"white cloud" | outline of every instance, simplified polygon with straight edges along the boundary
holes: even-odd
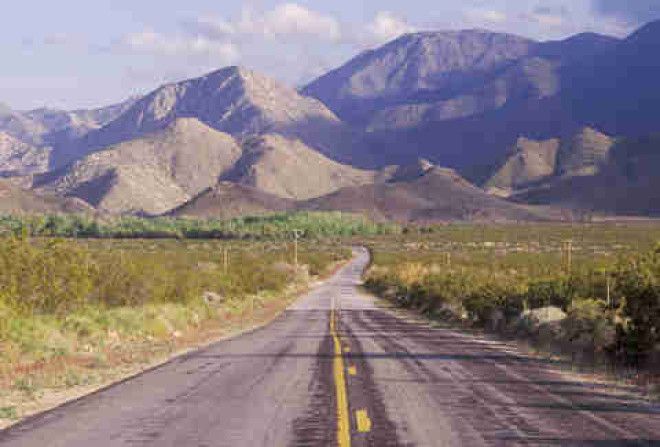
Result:
[[[529,19],[543,26],[548,27],[560,27],[564,25],[564,21],[563,17],[555,15],[543,14],[530,14]]]
[[[237,31],[242,34],[261,35],[269,37],[293,37],[310,36],[324,40],[337,41],[341,36],[341,27],[339,23],[334,17],[328,16],[295,3],[286,3],[277,6],[273,10],[260,14],[255,14],[252,10],[245,8],[236,27]]]
[[[188,34],[193,35],[200,35],[212,40],[226,40],[236,33],[236,26],[223,18],[208,16],[203,16],[190,20],[182,21],[183,30]]]
[[[192,57],[217,60],[220,64],[228,64],[233,62],[238,59],[239,55],[238,49],[233,43],[227,42],[216,41],[200,35],[196,36],[190,36],[176,35],[170,36],[159,33],[150,29],[145,30],[125,36],[122,43],[122,47],[128,49],[133,52],[149,53],[161,56]]]
[[[342,27],[335,18],[310,9],[295,3],[285,3],[277,6],[273,10],[256,12],[249,8],[243,8],[240,17],[231,21],[224,18],[204,16],[183,23],[184,30],[190,35],[200,35],[212,40],[222,40],[233,39],[238,41],[248,37],[263,37],[290,40],[298,40],[313,37],[320,40],[338,41],[342,33]]]
[[[500,11],[487,9],[478,9],[476,8],[467,10],[465,14],[466,18],[471,22],[480,23],[496,24],[500,24],[506,22],[508,18],[506,14]]]
[[[297,3],[285,2],[263,11],[246,7],[236,16],[197,16],[179,23],[179,28],[165,34],[151,28],[127,35],[112,50],[159,56],[159,72],[164,73],[169,67],[174,74],[184,69],[178,59],[186,60],[184,75],[233,64],[239,63],[290,82],[305,81],[329,68],[334,66],[349,53],[378,45],[415,30],[405,19],[387,11],[378,12],[368,23],[355,24],[339,21],[337,17],[310,8]],[[168,74],[168,79],[176,76]]]
[[[369,40],[375,43],[383,43],[394,39],[406,33],[414,31],[414,28],[404,19],[397,16],[391,12],[387,11],[379,11],[372,22],[368,24],[366,28],[369,34]]]

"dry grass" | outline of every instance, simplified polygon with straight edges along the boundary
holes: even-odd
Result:
[[[225,274],[223,261],[225,244],[215,241],[63,241],[54,251],[50,241],[4,241],[31,252],[13,260],[19,267],[35,261],[48,266],[52,256],[64,266],[40,269],[47,276],[42,283],[29,277],[31,269],[15,269],[11,273],[15,277],[26,274],[28,287],[18,290],[27,297],[38,296],[42,284],[65,284],[57,294],[41,294],[40,305],[25,306],[1,293],[0,308],[3,317],[0,323],[0,426],[80,395],[161,362],[180,352],[264,323],[276,316],[317,277],[326,275],[340,262],[349,256],[349,252],[337,245],[319,243],[301,247],[300,260],[306,266],[297,271],[289,263],[292,254],[290,244],[234,242],[230,247],[228,268]],[[83,274],[76,277],[67,285],[61,276],[80,263],[81,258],[96,266],[99,277]],[[212,292],[217,300],[209,303],[203,299],[205,292]],[[110,289],[101,276],[108,276],[116,288]],[[5,270],[2,286],[12,283]],[[71,265],[66,265],[62,252],[72,258]],[[124,264],[115,264],[115,255],[119,256]],[[86,301],[75,297],[75,292],[87,297]],[[132,297],[117,297],[128,292]],[[85,282],[84,287],[75,288],[80,282]],[[71,257],[74,252],[83,258]],[[132,262],[138,266],[127,267]]]

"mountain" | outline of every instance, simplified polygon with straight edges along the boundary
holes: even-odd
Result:
[[[72,111],[44,108],[27,111],[14,111],[4,104],[0,109],[0,131],[19,139],[24,142],[37,146],[50,145],[55,141],[63,141],[65,134],[71,140],[80,137],[93,129],[97,129],[114,120],[124,112],[135,102],[137,98],[132,98],[122,103],[96,109],[83,109]]]
[[[435,163],[454,168],[473,182],[484,185],[492,171],[521,135],[531,139],[548,139],[579,129],[587,123],[575,118],[564,97],[564,91],[573,89],[566,68],[610,52],[619,45],[620,40],[591,33],[581,34],[561,41],[539,42],[510,35],[476,30],[454,32],[420,33],[404,36],[380,48],[364,53],[306,86],[302,92],[321,99],[342,118],[367,130],[365,143],[371,153],[379,154],[381,164],[406,164],[420,157],[429,159]]]
[[[344,188],[329,195],[302,203],[299,207],[308,210],[339,210],[348,212],[365,213],[377,219],[393,219],[399,221],[423,222],[456,220],[467,221],[497,221],[542,220],[550,217],[545,210],[514,204],[487,194],[458,175],[455,171],[437,167],[431,167],[417,176],[403,177],[393,177],[391,181]],[[411,173],[411,169],[403,169]]]
[[[581,60],[576,64],[565,67],[562,71],[562,83],[567,87],[562,93],[563,109],[572,114],[575,120],[600,129],[612,135],[637,137],[657,131],[660,117],[660,91],[657,87],[657,80],[660,76],[660,20],[646,25],[606,51]]]
[[[538,187],[523,191],[513,196],[515,201],[533,204],[557,206],[604,214],[639,216],[653,216],[660,217],[660,178],[657,173],[660,168],[660,135],[623,139],[618,141],[611,147],[607,160],[599,165],[594,174],[590,175],[567,176],[559,177]]]
[[[571,137],[564,140],[557,154],[556,167],[556,174],[563,177],[574,176],[592,175],[596,174],[603,165],[607,163],[611,150],[616,140],[594,129],[586,127]]]
[[[522,137],[517,142],[512,152],[489,180],[485,183],[485,188],[491,193],[504,196],[510,195],[512,191],[525,188],[549,178],[555,174],[560,141],[556,139],[541,141],[535,141]]]
[[[151,132],[162,129],[178,118],[188,117],[197,119],[208,126],[239,138],[268,133],[276,133],[300,139],[320,152],[331,154],[338,150],[337,144],[344,139],[342,123],[329,109],[316,99],[305,97],[294,90],[267,77],[241,67],[229,67],[198,78],[162,86],[138,101],[121,116],[104,127],[87,135],[80,144],[83,148],[96,149],[137,138]],[[67,154],[63,153],[62,158],[66,160]]]
[[[249,215],[260,215],[274,212],[289,211],[295,209],[296,205],[295,201],[267,193],[253,187],[227,182],[222,182],[204,191],[190,201],[168,213],[168,215],[179,217],[218,218],[231,218]]]
[[[22,112],[12,110],[7,106],[0,107],[0,175],[25,175],[44,172],[52,168],[54,163],[53,159],[60,149],[77,145],[76,141],[90,131],[101,127],[116,118],[135,102],[135,97],[122,103],[96,109],[69,111],[45,108]]]
[[[300,200],[322,196],[343,187],[357,185],[371,182],[374,178],[373,172],[358,169],[334,161],[305,145],[301,140],[288,138],[280,135],[270,134],[247,139],[244,143],[242,155],[232,170],[221,176],[223,180],[254,187],[262,191],[285,198]]]
[[[9,180],[4,179],[0,179],[0,213],[5,214],[12,214],[71,213],[90,212],[94,210],[81,200],[62,198],[50,195],[40,196],[31,191],[25,190]]]
[[[489,192],[503,196],[508,196],[517,191],[536,187],[546,182],[562,177],[587,176],[596,174],[607,161],[615,140],[602,133],[590,128],[583,128],[572,135],[561,138],[555,138],[543,141],[537,141],[522,137],[519,138],[514,148],[484,186]]]
[[[22,141],[5,132],[0,132],[0,177],[19,176],[29,175],[35,173],[46,172],[48,169],[50,152],[50,148],[39,148],[28,143]]]
[[[33,184],[37,189],[80,198],[105,212],[155,215],[165,213],[185,203],[222,180],[258,190],[262,194],[276,196],[282,199],[307,199],[327,194],[343,187],[367,183],[374,180],[375,173],[361,170],[333,161],[305,145],[302,141],[275,134],[247,137],[241,142],[230,135],[213,129],[195,118],[178,118],[164,128],[92,153],[63,169],[39,176]]]
[[[483,83],[491,71],[500,69],[528,54],[534,45],[533,41],[512,35],[491,33],[485,31],[474,30],[453,32],[429,32],[404,35],[380,48],[363,53],[339,68],[317,79],[303,89],[305,94],[318,98],[347,121],[365,121],[364,116],[381,108],[407,103],[418,103],[446,99]]]
[[[71,196],[81,198],[104,212],[124,213],[160,214],[184,203],[205,189],[215,185],[222,173],[231,168],[241,155],[241,148],[231,136],[213,129],[193,118],[181,118],[172,122],[165,128],[139,138],[121,143],[91,154],[60,171],[41,176],[34,183],[39,190],[51,191],[63,196]]]

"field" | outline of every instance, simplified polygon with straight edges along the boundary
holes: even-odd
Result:
[[[645,373],[649,384],[656,383],[660,354],[660,224],[649,223],[573,225],[451,225],[420,228],[374,223],[355,215],[303,213],[223,221],[155,220],[131,218],[106,221],[80,216],[4,217],[0,221],[6,237],[0,238],[0,426],[39,409],[140,370],[183,350],[270,320],[316,278],[325,276],[350,255],[349,244],[368,245],[374,260],[366,276],[366,287],[398,305],[465,328],[485,329],[531,342],[539,350],[569,356],[577,363],[597,363]],[[299,254],[300,268],[294,268],[292,230],[302,230]],[[64,240],[54,236],[77,236]]]
[[[649,372],[653,376],[660,367],[660,226],[651,222],[630,224],[478,226],[457,225],[432,227],[367,241],[375,257],[366,282],[368,289],[400,306],[417,310],[433,318],[452,321],[463,326],[482,328],[531,341],[539,348],[571,357],[576,363],[603,364],[610,368]]]
[[[350,251],[329,242],[301,243],[299,251],[300,269],[294,266],[293,245],[287,241],[149,240],[68,240],[16,238],[0,238],[0,425],[40,407],[42,401],[80,389],[87,390],[168,357],[172,353],[266,321],[278,313],[315,278],[328,274],[338,263],[350,256]]]

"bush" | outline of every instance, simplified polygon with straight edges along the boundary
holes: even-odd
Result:
[[[637,362],[643,361],[648,354],[660,343],[660,246],[650,253],[630,260],[621,264],[615,274],[617,302],[621,305],[624,320],[620,330],[622,338],[620,348],[629,354]]]
[[[451,309],[451,317],[461,317],[464,309],[467,318],[472,324],[499,330],[509,327],[512,322],[517,321],[525,309],[556,308],[568,313],[561,323],[562,340],[580,350],[591,350],[595,353],[615,353],[623,360],[638,364],[657,354],[660,343],[660,246],[648,253],[636,255],[606,270],[595,264],[588,268],[575,268],[570,276],[563,273],[556,273],[552,277],[550,268],[542,281],[536,279],[536,275],[504,270],[485,261],[483,256],[473,257],[458,268],[435,268],[433,256],[426,263],[423,255],[389,256],[376,255],[377,262],[369,271],[365,285],[376,294],[394,300],[398,305],[418,309],[428,313]],[[607,287],[610,283],[610,303],[607,302]],[[558,335],[557,328],[553,328],[553,337]]]
[[[604,301],[593,299],[586,299],[584,300],[576,300],[574,304],[569,308],[566,318],[562,321],[561,326],[565,340],[579,348],[591,350],[596,353],[613,350],[616,342],[616,328],[611,313],[607,310]]]

